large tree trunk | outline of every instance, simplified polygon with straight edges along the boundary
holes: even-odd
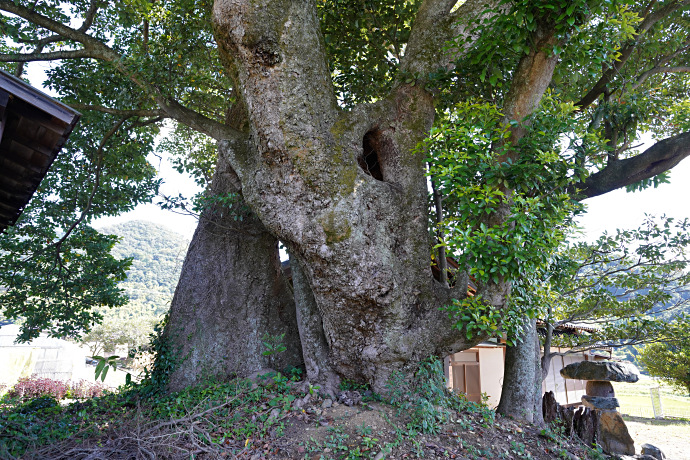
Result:
[[[269,231],[284,243],[303,268],[302,286],[309,286],[318,314],[309,315],[309,325],[320,320],[329,363],[315,363],[319,369],[334,368],[341,377],[370,383],[376,391],[383,391],[392,371],[410,372],[420,360],[433,354],[443,356],[471,345],[460,331],[450,327],[446,314],[438,310],[452,298],[466,296],[466,289],[451,290],[433,279],[431,271],[424,155],[413,150],[429,131],[434,117],[433,97],[418,85],[400,85],[390,98],[350,113],[341,113],[336,103],[314,3],[278,1],[269,3],[219,0],[214,4],[215,35],[249,112],[248,149],[234,149],[232,143],[221,143],[221,151],[227,156],[241,183],[244,198]],[[308,351],[309,359],[325,359],[326,353]],[[456,284],[466,286],[466,278]]]
[[[507,347],[505,361],[504,382],[500,400],[497,410],[500,414],[539,425],[544,425],[542,410],[542,375],[539,343],[536,326],[536,320],[526,320],[522,341],[514,346]]]
[[[551,351],[551,345],[553,330],[553,325],[546,324],[546,334],[544,347],[540,347],[540,342],[538,334],[536,320],[529,320],[526,325],[526,329],[522,341],[513,346],[508,347],[506,351],[505,364],[504,388],[498,410],[499,413],[540,425],[544,424],[543,415],[543,396],[542,385],[549,372],[553,355]],[[532,378],[535,391],[532,400],[522,399],[524,395],[522,385],[527,385],[530,378]],[[534,356],[536,367],[533,377],[526,361],[530,356]],[[536,346],[536,352],[532,349]],[[524,418],[522,414],[528,415]]]
[[[434,280],[430,266],[430,236],[428,232],[428,196],[424,157],[416,148],[430,130],[434,117],[434,96],[425,89],[423,78],[441,65],[439,52],[457,20],[449,13],[455,1],[427,1],[420,7],[400,70],[420,76],[422,81],[396,85],[388,97],[345,113],[337,106],[314,2],[216,0],[213,11],[215,35],[228,73],[232,76],[247,117],[237,131],[243,135],[220,143],[221,155],[237,175],[243,198],[270,234],[283,241],[296,261],[296,295],[308,375],[330,387],[337,377],[370,383],[375,391],[383,392],[392,372],[411,373],[419,361],[431,355],[444,356],[471,346],[483,337],[466,338],[464,331],[452,327],[440,307],[466,295],[467,277],[460,277],[454,290]],[[557,59],[543,54],[554,35],[546,35],[538,40],[538,50],[523,59],[507,101],[506,118],[520,121],[537,107]],[[227,248],[216,236],[206,239],[201,228],[195,255],[190,255],[190,268],[204,260],[216,268],[223,260],[211,262],[212,255]],[[510,283],[503,280],[479,285],[478,293],[485,303],[503,307],[510,292]],[[504,225],[509,217],[509,201],[489,219],[491,224]],[[217,289],[224,279],[211,277],[198,292],[204,295]],[[509,141],[516,144],[526,130],[519,122]],[[182,292],[190,287],[181,286],[173,308],[183,308]],[[253,325],[250,320],[235,329],[246,335]],[[199,353],[218,342],[200,342]],[[193,282],[195,273],[183,273],[186,284]],[[238,261],[239,268],[249,270],[254,264]],[[186,384],[183,369],[174,377]],[[188,364],[198,375],[198,362]],[[263,254],[252,249],[248,258]],[[263,296],[259,305],[269,305]]]
[[[260,370],[273,369],[281,370],[290,365],[299,366],[302,362],[301,349],[295,314],[295,307],[291,290],[281,271],[276,238],[268,233],[256,216],[249,212],[238,193],[240,183],[223,155],[219,155],[218,166],[208,195],[219,197],[233,195],[238,198],[230,207],[219,201],[203,212],[183,266],[180,280],[172,302],[165,334],[178,361],[170,378],[169,390],[178,390],[208,378],[226,378],[249,375]],[[281,336],[286,351],[265,356],[266,349],[263,343],[266,336],[277,338]]]

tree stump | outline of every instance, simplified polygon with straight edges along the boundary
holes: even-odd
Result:
[[[548,424],[552,423],[558,419],[558,415],[559,405],[556,400],[553,392],[549,391],[544,394],[543,398],[542,409],[544,421]]]
[[[586,445],[591,446],[598,439],[596,439],[599,422],[599,418],[596,411],[584,406],[580,406],[574,411],[573,422],[573,430],[578,437],[583,440]]]

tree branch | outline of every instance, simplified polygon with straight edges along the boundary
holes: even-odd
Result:
[[[217,140],[228,139],[236,139],[244,136],[242,133],[186,107],[176,101],[164,96],[161,90],[154,84],[147,82],[126,66],[120,54],[99,40],[87,34],[80,29],[74,29],[40,14],[30,9],[7,0],[0,0],[0,10],[14,14],[30,22],[53,32],[65,38],[82,44],[89,54],[82,56],[106,61],[112,63],[116,69],[143,90],[150,94],[162,110],[170,117],[184,124]],[[89,11],[97,7],[93,1]],[[75,53],[78,51],[64,51],[59,53]],[[66,55],[76,57],[71,54]]]
[[[638,78],[636,82],[632,85],[631,90],[635,90],[636,89],[643,84],[646,79],[655,74],[660,73],[681,73],[690,72],[690,66],[678,66],[674,67],[655,67],[641,74]]]
[[[63,39],[60,35],[55,35],[39,39],[33,52],[27,55],[18,54],[3,56],[25,56],[29,57],[38,55],[45,58],[48,54],[40,54],[44,47],[51,43],[57,42]],[[84,18],[82,25],[77,31],[84,32],[90,28],[94,20],[100,4],[102,0],[92,0]],[[37,59],[30,59],[25,61],[20,59],[13,59],[4,62],[19,62],[15,74],[16,77],[20,78],[23,72],[25,62],[40,60],[69,59],[69,57],[55,57],[57,58]],[[3,55],[0,55],[0,60],[1,60]]]
[[[164,120],[167,117],[159,116],[157,117],[151,118],[143,120],[136,121],[132,123],[131,127],[141,127],[149,125],[158,123]]]
[[[511,145],[515,145],[526,135],[527,127],[523,120],[530,115],[537,109],[548,86],[552,80],[554,71],[558,60],[558,56],[549,52],[551,48],[558,43],[555,30],[547,27],[538,27],[531,35],[533,43],[532,48],[529,53],[520,59],[513,75],[510,88],[503,104],[503,123],[510,126],[510,137],[505,141]],[[505,154],[497,161],[505,161]],[[511,121],[518,121],[517,125],[511,125]],[[515,153],[510,151],[509,155]]]
[[[66,50],[42,53],[41,52],[27,53],[0,54],[0,62],[22,62],[20,63],[39,61],[48,61],[68,59],[93,58],[97,59],[101,57],[99,54],[86,49],[81,49],[79,50]]]
[[[684,44],[673,52],[665,56],[661,56],[657,57],[656,62],[653,68],[644,73],[639,76],[635,84],[634,83],[630,90],[635,90],[650,76],[655,73],[660,73],[665,71],[657,70],[665,67],[670,62],[677,57],[687,52],[690,48],[690,40],[686,40]],[[684,67],[679,67],[677,68],[681,69]],[[671,67],[672,70],[675,67]]]
[[[83,22],[78,31],[82,32],[86,32],[92,25],[99,7],[103,0],[91,0],[89,7],[84,17]]]
[[[32,54],[36,54],[41,52],[46,45],[59,41],[63,38],[58,35],[51,36],[45,37],[38,41],[34,50]],[[19,62],[16,70],[14,75],[18,78],[21,78],[24,70],[24,62]]]
[[[690,0],[679,1],[670,2],[653,13],[646,14],[643,20],[638,27],[633,42],[622,47],[617,60],[612,63],[589,92],[584,95],[575,105],[579,107],[579,110],[583,110],[593,103],[596,99],[606,91],[608,85],[619,73],[628,60],[639,43],[641,36],[645,34],[654,24],[680,9],[690,5]]]
[[[598,172],[589,176],[585,181],[571,188],[569,192],[576,200],[582,200],[604,194],[609,192],[655,176],[673,168],[685,158],[690,156],[690,132],[685,132],[660,141],[642,153],[630,158],[614,161]]]
[[[70,103],[69,106],[79,111],[85,111],[90,110],[125,117],[160,117],[166,115],[161,109],[119,109],[96,105],[75,103]]]
[[[79,30],[74,29],[40,14],[30,9],[6,0],[0,0],[0,9],[16,15],[30,22],[53,32],[63,37],[83,44],[85,48],[98,53],[100,59],[111,61],[119,59],[120,55],[97,39]]]

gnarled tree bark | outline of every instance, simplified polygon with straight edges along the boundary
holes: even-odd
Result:
[[[337,108],[314,2],[273,2],[217,1],[214,7],[216,38],[249,110],[249,150],[232,149],[230,144],[221,142],[221,148],[241,181],[243,196],[270,232],[281,240],[301,264],[296,280],[300,306],[310,290],[321,321],[331,367],[342,377],[370,383],[376,391],[383,391],[392,371],[410,372],[415,363],[432,354],[444,355],[470,346],[459,331],[448,327],[446,315],[438,309],[452,298],[466,296],[466,289],[450,290],[434,280],[430,269],[426,179],[423,156],[413,151],[431,127],[434,115],[433,97],[419,85],[400,85],[389,98],[346,114]],[[324,352],[309,350],[306,358],[324,360]],[[326,363],[315,363],[307,369],[327,369]],[[310,322],[318,317],[311,309]]]
[[[86,58],[104,61],[140,89],[143,108],[90,106],[84,108],[131,116],[166,116],[219,141],[219,165],[210,193],[220,197],[236,192],[252,210],[243,221],[235,220],[233,214],[244,212],[240,201],[228,208],[219,202],[205,212],[193,240],[172,305],[166,336],[179,350],[182,362],[171,378],[171,388],[181,388],[209,376],[247,375],[264,368],[305,362],[308,377],[331,386],[340,377],[368,383],[381,392],[392,371],[411,372],[418,361],[432,354],[443,356],[467,348],[482,338],[467,339],[464,331],[453,329],[439,307],[466,295],[467,275],[461,275],[453,289],[432,279],[424,155],[414,151],[434,121],[434,83],[426,76],[448,66],[472,43],[456,40],[456,50],[445,47],[451,39],[472,33],[467,18],[490,13],[486,8],[499,1],[423,0],[417,12],[393,90],[373,104],[361,105],[349,113],[338,109],[314,0],[216,0],[213,9],[215,36],[228,74],[235,80],[231,99],[242,116],[225,124],[185,105],[185,88],[162,88],[156,80],[158,66],[148,66],[150,55],[128,55],[105,42],[109,34],[88,34],[100,4],[95,1],[79,30],[17,2],[0,0],[0,8],[48,32],[46,43],[67,42],[58,51],[0,54],[0,62]],[[557,40],[550,18],[537,18],[538,28],[527,41],[533,50],[521,59],[503,107],[506,123],[513,122],[508,143],[514,146],[526,132],[523,120],[537,108],[559,58],[551,52]],[[635,161],[621,160],[589,178],[580,191],[584,197],[659,173],[689,155],[687,132],[660,144]],[[618,59],[578,104],[582,110],[604,93],[638,43],[637,39],[626,45]],[[665,15],[690,5],[688,0],[657,6],[651,1],[636,32],[639,38]],[[478,286],[477,295],[493,306],[504,307],[512,285],[501,279]],[[295,286],[294,297],[280,270],[276,246],[279,238],[294,256]],[[275,337],[283,334],[287,352],[266,358],[260,341],[265,334]],[[510,219],[510,189],[500,210],[485,218],[488,225],[507,225]],[[532,404],[531,399],[512,398],[510,413],[525,413],[516,404]],[[531,354],[532,341],[528,337],[525,356]],[[515,159],[513,150],[500,160]]]
[[[169,389],[175,391],[210,378],[230,378],[236,376],[247,376],[255,372],[270,369],[282,370],[288,366],[300,366],[303,360],[295,313],[295,306],[291,290],[281,270],[278,252],[278,241],[264,227],[257,217],[247,210],[239,194],[239,181],[227,162],[227,158],[222,153],[208,194],[224,197],[234,194],[236,199],[231,208],[219,201],[203,212],[189,248],[172,302],[165,334],[178,362],[169,378]],[[275,339],[281,336],[285,352],[264,356],[266,335]]]

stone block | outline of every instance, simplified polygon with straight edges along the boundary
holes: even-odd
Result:
[[[639,378],[639,370],[632,364],[627,362],[593,361],[580,361],[582,362],[573,363],[561,369],[560,373],[564,378],[584,380],[610,381],[636,383]]]
[[[586,395],[590,396],[599,397],[614,397],[615,393],[612,384],[608,381],[587,381],[586,386]]]
[[[635,455],[635,451],[634,442],[629,433],[626,425],[620,414],[614,410],[598,410],[599,422],[597,437],[597,441],[606,453],[611,454]]]
[[[598,396],[584,395],[581,399],[584,406],[588,407],[592,409],[610,410],[614,410],[620,406],[617,398],[613,397],[606,397]]]

